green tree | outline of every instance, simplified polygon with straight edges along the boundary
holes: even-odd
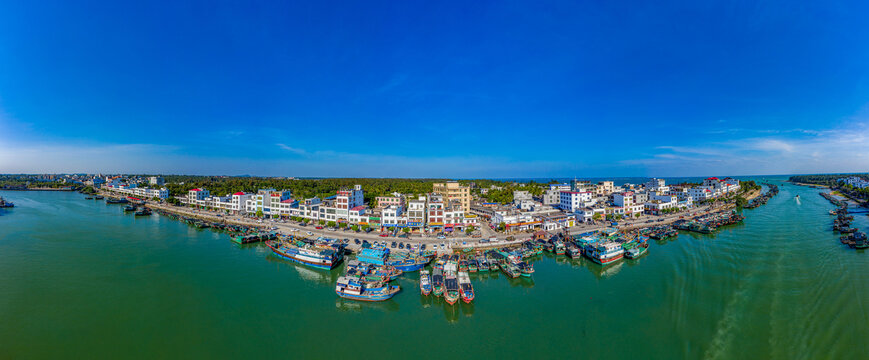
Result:
[[[318,223],[320,225],[325,225],[325,220],[319,220]]]
[[[327,226],[331,227],[335,227],[336,225],[335,221],[329,221],[327,224]]]
[[[497,228],[500,231],[504,231],[506,228],[506,223],[504,222],[500,222]]]
[[[601,213],[594,213],[592,217],[593,220],[601,220],[602,216]]]
[[[340,228],[345,228],[347,227],[347,223],[342,223],[344,222],[338,224],[339,229]]]
[[[742,196],[737,196],[736,199],[736,206],[741,208],[747,205],[748,205],[748,201]]]
[[[351,225],[351,230],[356,231],[360,230],[359,229],[359,226],[354,224],[355,225]]]
[[[263,213],[261,209],[258,209],[255,214],[257,218],[258,217],[260,218],[263,217]]]

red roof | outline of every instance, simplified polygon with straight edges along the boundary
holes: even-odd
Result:
[[[287,200],[282,200],[281,203],[292,203],[296,200],[292,199],[285,199]]]
[[[709,177],[711,178],[707,178],[707,180],[720,180],[716,177]]]
[[[197,188],[189,190],[192,191],[198,192],[203,190],[200,190],[202,189]]]
[[[356,211],[363,210],[365,208],[364,204],[363,206],[357,206],[353,208],[352,208],[349,210]]]
[[[237,192],[232,195],[245,195],[245,193],[243,192]]]

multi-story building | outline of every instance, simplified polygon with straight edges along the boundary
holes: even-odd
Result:
[[[431,233],[443,229],[444,221],[445,218],[444,213],[445,206],[444,201],[444,196],[432,193],[427,196],[426,207],[426,226]]]
[[[513,193],[513,198],[514,204],[518,204],[522,201],[529,201],[533,200],[533,198],[529,191],[519,190],[514,190]]]
[[[459,201],[452,201],[444,210],[444,229],[447,231],[460,231],[464,229],[465,225],[464,217],[465,217],[464,209],[461,206]]]
[[[355,185],[353,189],[347,188],[338,190],[336,194],[336,203],[335,205],[337,218],[342,220],[349,221],[349,209],[364,205],[364,194],[361,185]]]
[[[187,205],[198,206],[206,206],[205,201],[210,195],[209,191],[203,188],[195,188],[188,191],[187,200]]]
[[[627,192],[617,193],[613,194],[613,202],[616,206],[621,207],[627,207],[632,206],[635,202],[634,196],[634,192],[626,191]]]
[[[837,182],[849,185],[860,189],[864,188],[869,187],[869,182],[864,179],[860,177],[854,176],[850,176],[852,177],[842,178],[838,179]]]
[[[570,184],[550,184],[548,189],[544,192],[543,197],[543,205],[552,205],[556,206],[560,204],[560,195],[561,191],[570,191]]]
[[[161,186],[165,184],[165,181],[163,177],[158,177],[154,176],[156,177],[150,177],[149,180],[149,184],[152,185],[157,186]]]
[[[375,198],[377,204],[377,208],[386,208],[390,206],[404,206],[404,198],[400,196],[380,196]]]
[[[587,191],[579,192],[581,191],[561,191],[560,196],[559,207],[563,210],[569,212],[574,212],[578,209],[585,207],[592,202],[592,193]]]
[[[404,215],[403,210],[400,206],[396,205],[391,205],[387,207],[382,209],[381,218],[382,222],[382,226],[387,227],[407,227],[408,218]]]
[[[283,201],[291,199],[291,192],[288,190],[284,190],[278,191],[274,189],[260,189],[257,193],[252,195],[245,203],[245,208],[246,212],[256,214],[260,213],[264,216],[285,215],[290,215],[290,206],[285,205],[281,205]]]
[[[469,186],[463,186],[459,183],[455,181],[449,181],[445,183],[434,183],[432,193],[441,195],[443,196],[442,200],[450,202],[457,199],[460,203],[463,209],[470,209],[471,198]]]
[[[414,228],[421,229],[425,226],[426,220],[426,202],[427,200],[425,196],[421,196],[416,199],[409,200],[407,206],[407,223],[408,227]]]

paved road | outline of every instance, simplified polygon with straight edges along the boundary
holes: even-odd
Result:
[[[331,231],[325,229],[317,230],[314,225],[301,226],[292,220],[256,219],[237,216],[227,216],[220,212],[205,210],[199,210],[159,203],[151,201],[146,201],[149,207],[201,218],[216,222],[225,222],[249,226],[266,227],[286,235],[295,234],[299,235],[316,236],[351,240],[351,247],[355,247],[354,239],[374,241],[400,242],[418,244],[426,244],[430,248],[435,244],[444,244],[445,250],[456,247],[479,245],[482,238],[463,237],[449,237],[445,239],[439,239],[433,235],[413,235],[409,238],[387,237],[381,237],[378,232],[373,231],[369,233],[346,230]],[[689,212],[684,212],[663,216],[644,216],[638,219],[619,222],[619,229],[629,229],[667,224],[671,223],[681,218],[687,218],[715,211],[728,210],[729,206],[719,206],[714,208],[710,205],[693,209]],[[480,227],[485,239],[496,237],[498,246],[521,242],[532,237],[532,233],[527,232],[504,234],[499,234],[489,228],[487,223],[483,222]],[[609,221],[599,221],[592,223],[582,224],[569,229],[569,234],[574,235],[602,229],[609,225]],[[513,242],[505,241],[510,236],[515,237]],[[106,195],[118,197],[117,194],[102,192]],[[654,219],[656,222],[648,223],[648,219]],[[309,231],[313,235],[306,235]]]

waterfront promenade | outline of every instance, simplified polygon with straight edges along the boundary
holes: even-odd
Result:
[[[233,215],[228,215],[215,211],[178,206],[152,201],[145,201],[148,207],[213,222],[258,227],[288,235],[350,239],[349,247],[354,250],[359,248],[352,239],[375,241],[401,242],[408,244],[444,245],[443,249],[438,248],[439,252],[472,247],[499,247],[519,244],[531,238],[533,234],[529,232],[517,233],[497,233],[497,235],[485,238],[489,242],[483,243],[479,237],[459,236],[440,239],[433,235],[414,234],[404,238],[390,236],[384,237],[373,231],[369,233],[346,230],[331,231],[326,228],[316,230],[315,225],[300,226],[297,222],[287,219],[259,219]],[[636,219],[620,221],[618,229],[622,231],[629,231],[646,227],[670,224],[681,219],[718,212],[729,211],[736,207],[734,203],[723,205],[709,205],[697,207],[688,211],[658,216],[646,216]],[[568,228],[568,234],[572,235],[601,230],[608,226],[609,221],[597,221]],[[750,200],[760,195],[760,190],[747,194],[746,199]],[[104,196],[119,198],[117,194],[105,191],[99,191]],[[563,230],[548,232],[553,235]],[[313,235],[306,235],[309,231]]]

